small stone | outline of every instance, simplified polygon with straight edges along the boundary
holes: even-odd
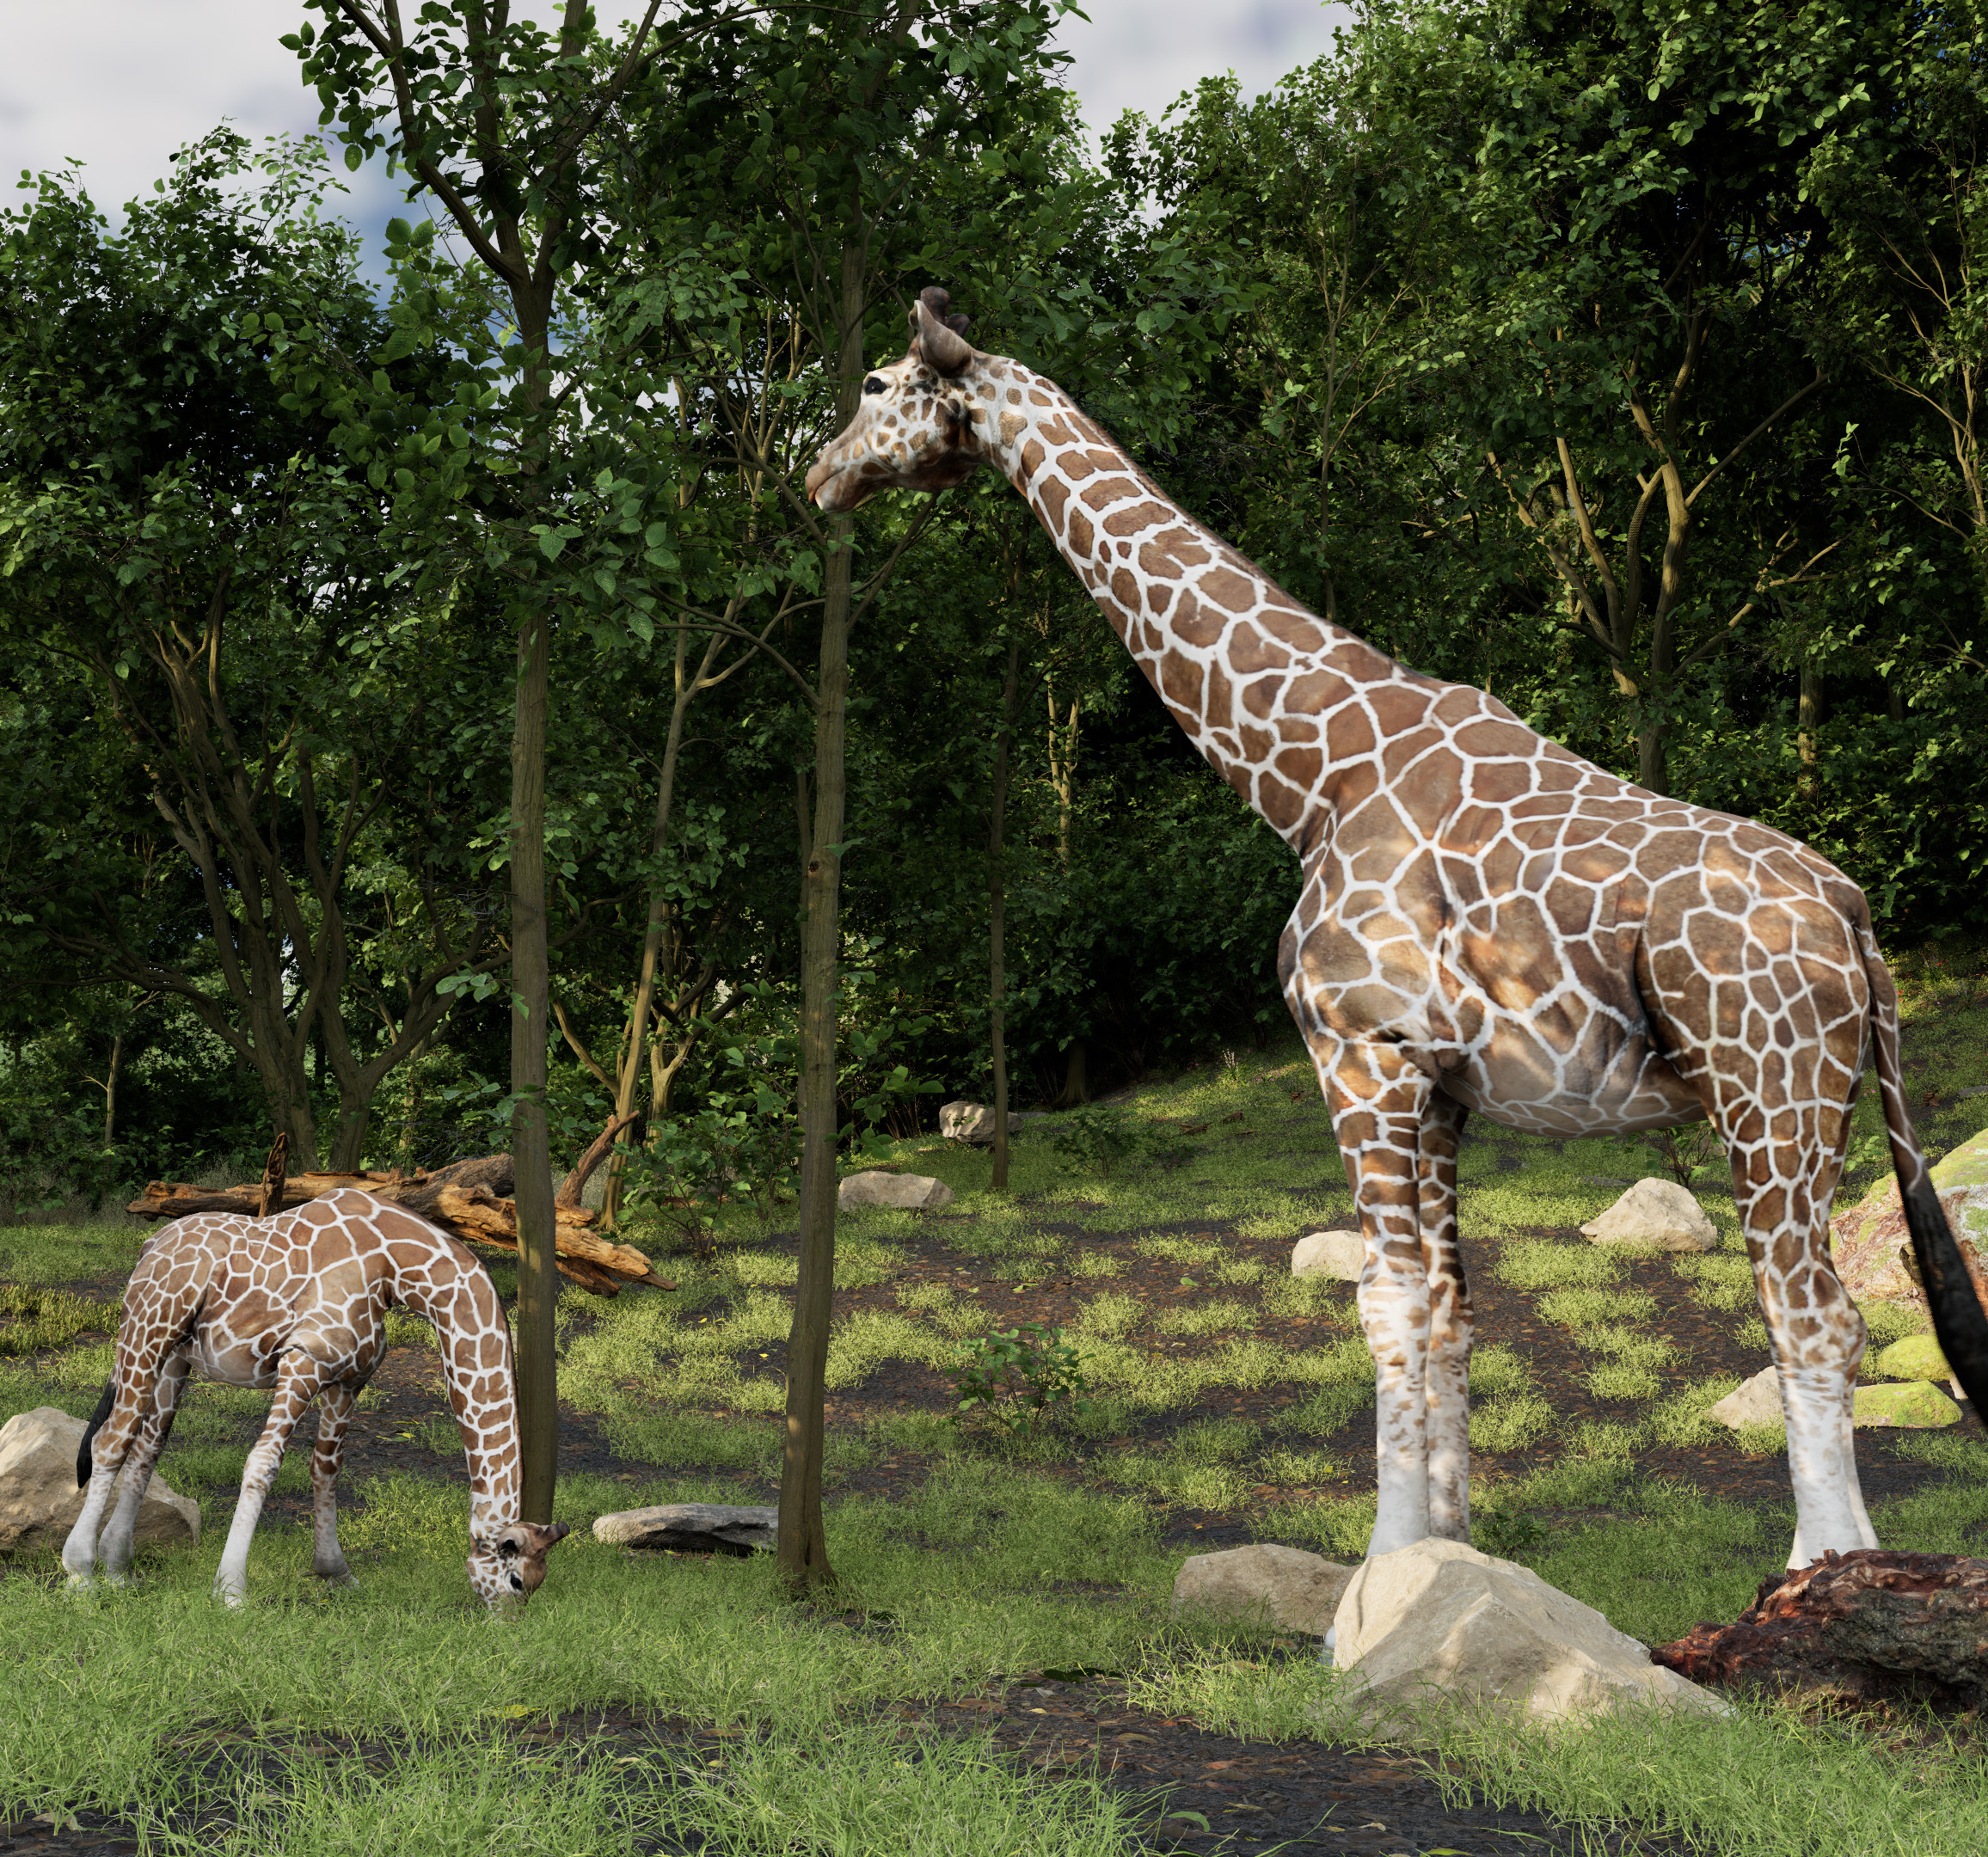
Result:
[[[1359,1230],[1333,1229],[1306,1233],[1298,1240],[1292,1253],[1292,1272],[1294,1276],[1321,1275],[1357,1284],[1365,1265],[1365,1249],[1364,1236]]]
[[[955,1197],[952,1188],[935,1178],[872,1170],[849,1175],[841,1181],[838,1190],[838,1208],[844,1210],[868,1207],[935,1211],[952,1204]]]
[[[997,1129],[997,1117],[993,1106],[958,1100],[942,1106],[940,1111],[939,1130],[942,1137],[972,1146],[992,1146]],[[1008,1120],[1010,1138],[1023,1126],[1021,1114],[1010,1111]]]
[[[1786,1425],[1776,1369],[1770,1364],[1706,1411],[1706,1416],[1736,1431],[1749,1426]]]
[[[85,1495],[76,1481],[77,1458],[88,1428],[84,1421],[52,1407],[17,1414],[0,1428],[0,1552],[62,1545],[82,1512]],[[201,1528],[199,1502],[173,1492],[155,1472],[143,1498],[133,1539],[139,1547],[198,1541]]]
[[[1893,1343],[1877,1354],[1872,1364],[1886,1379],[1896,1381],[1950,1381],[1954,1376],[1936,1339],[1932,1334],[1916,1334]]]
[[[1528,1568],[1480,1553],[1461,1542],[1432,1537],[1364,1563],[1347,1586],[1335,1617],[1334,1662],[1362,1680],[1381,1714],[1392,1704],[1413,1702],[1432,1692],[1458,1696],[1543,1720],[1584,1717],[1626,1704],[1656,1704],[1694,1712],[1722,1713],[1727,1705],[1671,1670],[1653,1664],[1646,1646],[1615,1629],[1601,1614],[1549,1584]]]
[[[1259,1544],[1189,1557],[1182,1565],[1174,1585],[1171,1607],[1175,1614],[1192,1609],[1246,1622],[1322,1636],[1332,1623],[1336,1607],[1355,1570],[1310,1553],[1276,1544]]]
[[[1853,1423],[1856,1428],[1900,1428],[1937,1429],[1954,1424],[1962,1416],[1959,1407],[1937,1387],[1921,1380],[1900,1383],[1857,1386],[1854,1394]]]
[[[776,1546],[778,1511],[774,1506],[684,1503],[653,1506],[603,1515],[592,1526],[597,1541],[646,1551],[670,1550],[747,1555],[756,1551],[770,1551]]]
[[[1636,1182],[1594,1221],[1580,1228],[1583,1235],[1597,1244],[1642,1244],[1672,1252],[1710,1252],[1718,1243],[1718,1232],[1689,1190],[1674,1182],[1648,1176]]]

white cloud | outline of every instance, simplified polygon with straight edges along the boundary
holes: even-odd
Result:
[[[171,150],[206,133],[224,116],[250,137],[315,128],[319,104],[298,81],[296,57],[276,42],[305,16],[287,0],[0,0],[0,175],[53,168],[71,156],[85,162],[85,183],[99,205],[113,212],[166,172]],[[1085,0],[1089,20],[1067,19],[1059,40],[1075,57],[1068,74],[1094,129],[1106,128],[1128,107],[1156,114],[1201,77],[1234,69],[1249,94],[1329,48],[1332,28],[1349,9],[1295,0]],[[366,224],[386,216],[385,187],[361,182],[348,210]],[[604,18],[630,11],[627,0],[608,0]]]

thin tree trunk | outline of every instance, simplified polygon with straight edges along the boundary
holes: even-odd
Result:
[[[122,1055],[122,1032],[114,1035],[107,1069],[104,1088],[106,1099],[103,1141],[107,1149],[112,1145],[114,1137],[116,1094]]]
[[[512,1155],[518,1247],[515,1351],[523,1484],[520,1519],[540,1525],[550,1524],[556,1478],[557,1413],[554,1319],[558,1283],[555,1257],[555,1212],[546,1100],[549,992],[544,846],[546,732],[549,704],[549,615],[541,603],[525,619],[518,631],[518,672],[514,719],[510,856],[513,1002],[512,1018]]]
[[[844,809],[844,737],[851,604],[851,518],[831,521],[835,549],[826,562],[816,717],[813,817],[805,865],[802,926],[801,1249],[795,1311],[788,1352],[788,1387],[782,1475],[779,1496],[778,1572],[782,1583],[796,1592],[833,1579],[821,1521],[820,1491],[825,1364],[831,1315],[837,1195],[837,961],[839,937],[839,864]],[[854,415],[862,372],[863,248],[851,242],[842,252],[838,414],[844,425]]]
[[[660,883],[650,897],[636,994],[631,1014],[631,1032],[619,1073],[615,1103],[616,1117],[629,1115],[642,1069],[658,970],[669,924],[670,903]],[[652,833],[652,857],[660,858],[666,845],[673,801],[674,776],[680,755],[685,712],[703,674],[685,683],[688,622],[679,618],[676,644],[672,711],[666,740]],[[604,1223],[611,1228],[618,1219],[622,1196],[623,1156],[611,1158],[604,1204]],[[703,669],[708,670],[712,652],[708,648]]]
[[[1797,744],[1799,763],[1798,791],[1804,800],[1813,797],[1816,788],[1818,756],[1817,739],[1823,693],[1822,677],[1810,662],[1804,661],[1800,672]]]
[[[1011,737],[1019,682],[1019,640],[1009,642],[992,778],[989,861],[990,908],[990,1020],[995,1121],[991,1190],[1006,1192],[1009,1171],[1009,1084],[1005,1050],[1004,887],[1004,811],[1011,769]]]

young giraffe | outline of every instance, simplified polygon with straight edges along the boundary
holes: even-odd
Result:
[[[450,1399],[463,1441],[471,1482],[469,1583],[490,1607],[521,1607],[543,1579],[545,1552],[569,1531],[565,1523],[540,1528],[518,1520],[520,1480],[509,1330],[490,1278],[465,1247],[408,1210],[357,1189],[344,1189],[261,1221],[225,1212],[192,1215],[163,1228],[143,1249],[126,1293],[114,1378],[78,1455],[78,1480],[89,1492],[62,1558],[72,1582],[89,1583],[101,1555],[106,1576],[120,1584],[127,1575],[138,1512],[193,1364],[226,1384],[276,1389],[268,1420],[248,1458],[214,1590],[230,1605],[242,1604],[254,1529],[291,1431],[315,1395],[322,1400],[312,1468],[316,1575],[342,1584],[353,1582],[336,1535],[334,1492],[347,1421],[383,1352],[384,1312],[402,1304],[434,1324]],[[126,1473],[115,1509],[102,1525],[120,1469]]]
[[[1467,1383],[1472,1312],[1454,1222],[1457,1144],[1471,1110],[1514,1129],[1564,1137],[1676,1126],[1709,1116],[1725,1144],[1781,1384],[1798,1517],[1789,1566],[1875,1543],[1856,1477],[1850,1404],[1866,1327],[1832,1272],[1826,1224],[1868,1048],[1874,1052],[1892,1152],[1942,1348],[1977,1407],[1988,1393],[1988,1327],[1928,1178],[1902,1094],[1894,991],[1859,890],[1821,857],[1776,831],[1636,788],[1537,734],[1488,694],[1414,673],[1312,613],[1178,507],[1056,386],[1015,361],[973,350],[943,291],[928,289],[912,309],[910,352],[867,377],[857,415],[808,472],[807,491],[825,512],[848,512],[883,488],[945,489],[990,464],[1017,487],[1199,750],[1298,855],[1304,887],[1279,949],[1285,997],[1313,1057],[1357,1203],[1366,1247],[1357,1304],[1377,1369],[1378,1511],[1370,1555],[1433,1535],[1468,1541]]]

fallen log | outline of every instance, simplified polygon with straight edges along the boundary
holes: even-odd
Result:
[[[343,1189],[354,1186],[403,1206],[469,1244],[515,1252],[518,1248],[511,1160],[507,1155],[480,1157],[409,1176],[399,1169],[304,1173],[279,1180],[273,1176],[281,1155],[273,1151],[270,1168],[261,1183],[208,1189],[182,1183],[151,1182],[126,1209],[138,1217],[166,1221],[199,1212],[220,1211],[261,1218]],[[590,1229],[598,1214],[578,1203],[586,1176],[604,1158],[617,1137],[635,1117],[614,1121],[561,1186],[555,1207],[555,1261],[561,1275],[592,1293],[613,1296],[625,1282],[672,1290],[676,1284],[660,1277],[643,1252]]]

